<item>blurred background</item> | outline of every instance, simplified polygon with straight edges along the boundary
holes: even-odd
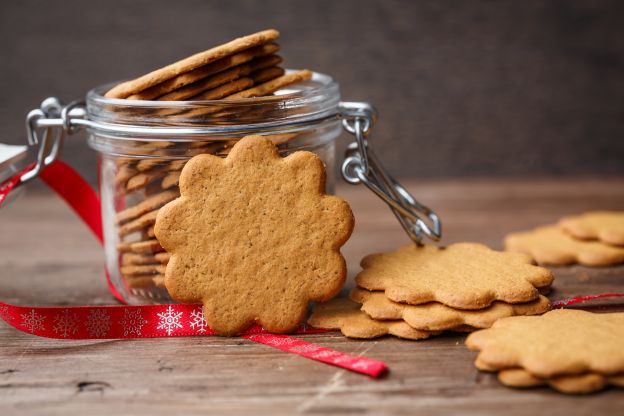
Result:
[[[67,0],[56,2],[30,1],[0,2],[0,86],[6,97],[0,103],[1,142],[23,143],[25,139],[23,118],[46,97],[54,94],[66,102],[83,97],[90,88],[114,80],[138,76],[183,57],[247,33],[270,27],[280,29],[285,67],[306,68],[330,74],[341,83],[343,99],[372,101],[382,115],[373,136],[378,153],[397,176],[427,178],[501,176],[624,175],[624,2],[619,0],[483,1],[277,1],[168,1],[164,0],[102,1]],[[95,157],[80,134],[68,139],[63,157],[95,181]]]

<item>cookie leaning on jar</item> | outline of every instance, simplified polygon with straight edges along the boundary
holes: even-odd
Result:
[[[163,287],[163,266],[168,262],[168,256],[154,235],[153,227],[158,209],[179,196],[178,182],[182,168],[187,160],[198,154],[212,154],[225,157],[238,139],[219,138],[213,142],[207,138],[192,144],[169,141],[152,141],[137,145],[138,153],[150,156],[141,158],[121,157],[116,161],[115,184],[117,194],[124,196],[115,204],[118,208],[115,221],[117,228],[120,271],[130,288]],[[276,30],[270,29],[239,38],[196,54],[132,80],[117,85],[104,94],[108,98],[161,101],[238,100],[271,95],[282,88],[311,78],[311,72],[306,70],[287,73],[279,66],[283,59],[275,53],[280,49],[275,42],[279,35]],[[223,108],[213,109],[208,107],[187,111],[185,117],[200,117],[217,112],[223,120],[234,119],[241,115]],[[268,138],[276,144],[283,144],[294,138],[297,134],[277,134]],[[161,111],[158,116],[170,116]]]

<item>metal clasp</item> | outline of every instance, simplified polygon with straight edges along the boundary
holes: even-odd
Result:
[[[35,109],[29,112],[26,118],[26,126],[28,145],[32,147],[37,146],[37,154],[35,166],[30,170],[21,176],[19,184],[24,184],[36,178],[43,169],[51,164],[58,159],[63,142],[65,133],[73,133],[80,127],[72,123],[72,119],[77,118],[85,118],[85,113],[84,104],[80,102],[74,102],[64,107],[56,97],[49,97],[43,101],[39,109]]]
[[[355,141],[348,146],[342,166],[342,176],[350,184],[364,184],[387,204],[410,238],[417,244],[421,243],[423,235],[435,241],[441,240],[441,223],[439,218],[431,209],[420,203],[397,181],[390,175],[378,160],[369,143],[368,137],[377,118],[377,111],[373,106],[367,103],[351,102],[342,102],[339,107],[344,129],[355,136]],[[420,218],[421,214],[429,220],[429,224]]]

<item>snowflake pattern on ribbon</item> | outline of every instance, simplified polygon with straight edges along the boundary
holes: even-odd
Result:
[[[111,325],[111,319],[109,314],[105,310],[101,309],[93,309],[95,310],[90,310],[85,325],[90,336],[95,337],[102,337],[106,335],[110,329]]]
[[[312,344],[302,344],[304,345],[300,345],[294,346],[291,350],[291,351],[299,353],[305,353],[310,354],[319,351],[322,347]]]
[[[37,314],[34,309],[29,312],[21,315],[22,321],[22,325],[30,331],[33,332],[37,330],[45,330],[44,324],[45,316]]]
[[[14,317],[9,313],[9,307],[7,306],[1,306],[0,309],[0,318],[8,322],[11,321],[13,321]]]
[[[330,350],[321,350],[319,351],[313,352],[312,355],[314,358],[325,359],[327,360],[332,359],[338,358],[341,354],[336,351]]]
[[[64,309],[61,313],[57,314],[54,318],[54,322],[53,331],[62,337],[67,337],[76,333],[78,329],[79,316],[67,309]]]
[[[157,315],[159,318],[159,323],[156,329],[164,329],[169,337],[177,328],[182,328],[181,318],[184,312],[175,312],[170,304],[166,311],[167,312],[157,313]]]
[[[200,306],[195,310],[191,312],[189,322],[191,329],[195,329],[197,333],[205,333],[207,329],[207,325],[204,318],[203,307]]]
[[[118,323],[122,325],[124,331],[122,335],[127,336],[130,334],[134,334],[138,336],[141,336],[142,327],[149,322],[144,319],[139,309],[132,310],[126,309],[124,311],[124,316],[120,322]]]
[[[360,360],[353,362],[351,365],[353,369],[355,369],[364,371],[368,371],[370,368],[372,363],[366,360]]]
[[[298,341],[300,340],[294,338],[281,336],[274,336],[274,338],[270,338],[267,343],[273,346],[278,346],[289,347],[294,345],[301,341]]]

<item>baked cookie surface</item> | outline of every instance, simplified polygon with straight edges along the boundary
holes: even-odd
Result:
[[[417,305],[434,301],[457,309],[483,309],[496,300],[511,303],[531,302],[539,297],[539,288],[549,287],[553,280],[552,272],[547,269],[533,265],[529,256],[523,254],[498,252],[478,243],[457,243],[444,248],[426,245],[422,246],[408,245],[394,252],[366,256],[361,263],[363,269],[356,277],[357,286],[374,291],[385,291],[385,295],[392,301]]]
[[[569,216],[564,218],[559,221],[559,226],[565,231],[574,237],[580,239],[595,240],[599,240],[607,244],[624,246],[624,212],[618,211],[594,211],[575,216]]]
[[[587,266],[608,266],[624,262],[624,247],[611,246],[597,241],[585,241],[574,238],[555,225],[550,225],[536,228],[530,231],[512,233],[506,236],[504,241],[505,249],[514,252],[526,253],[532,256],[538,263],[558,266],[577,263]]]
[[[487,371],[521,368],[540,378],[550,378],[565,375],[578,375],[586,373],[597,373],[605,375],[614,375],[624,372],[624,313],[593,313],[580,310],[563,309],[551,311],[541,316],[519,316],[500,319],[490,328],[475,332],[468,336],[465,344],[472,350],[479,351],[477,362],[478,367]]]
[[[185,165],[179,180],[181,197],[159,209],[154,230],[158,240],[171,256],[165,272],[165,284],[172,298],[184,303],[203,302],[206,321],[211,328],[222,335],[233,335],[239,333],[255,322],[272,332],[290,332],[303,321],[309,300],[323,301],[334,297],[343,286],[346,275],[346,264],[339,250],[352,233],[354,221],[350,206],[339,197],[325,195],[325,169],[320,159],[311,152],[298,151],[282,159],[271,140],[260,136],[247,136],[236,143],[226,158],[209,155],[197,155]]]

